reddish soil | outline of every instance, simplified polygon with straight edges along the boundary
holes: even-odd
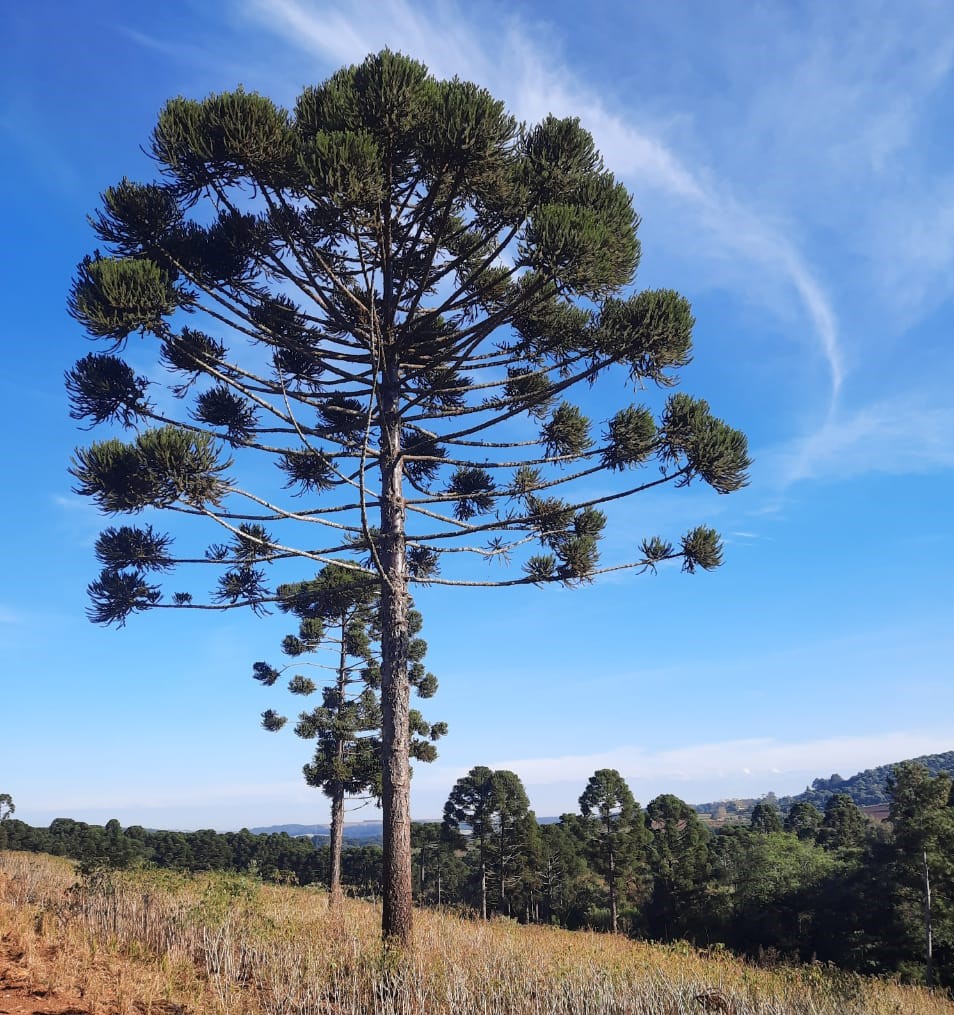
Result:
[[[9,941],[0,938],[0,1015],[93,1015],[90,1004],[77,995],[57,989],[49,989],[37,983],[30,971],[23,955],[16,950]],[[185,1006],[170,1002],[154,1001],[149,1005],[134,1003],[131,1010],[144,1015],[193,1015],[192,1011]],[[121,1010],[130,1011],[128,1005],[121,1008],[109,1003],[96,1006],[96,1015],[113,1015]]]
[[[5,942],[0,942],[0,1015],[90,1015],[89,1010],[79,999],[35,986],[28,970],[21,962],[22,957],[12,953]]]

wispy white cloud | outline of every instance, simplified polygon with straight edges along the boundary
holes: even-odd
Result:
[[[214,88],[229,88],[256,75],[259,70],[257,53],[245,51],[238,57],[232,47],[212,44],[205,40],[184,39],[180,32],[171,31],[164,37],[157,34],[151,34],[123,24],[111,23],[105,28],[129,40],[136,46],[168,59],[179,65],[179,76],[184,68],[188,68],[195,76],[214,83]]]
[[[399,0],[314,5],[298,0],[246,0],[245,13],[263,26],[279,33],[289,42],[334,63],[354,61],[386,45],[415,55],[440,76],[458,75],[478,81],[505,97],[519,117],[534,121],[547,114],[578,115],[596,139],[608,165],[642,193],[652,190],[691,209],[697,227],[711,235],[713,256],[738,258],[746,262],[749,299],[756,288],[751,285],[752,272],[769,274],[789,285],[799,297],[828,367],[833,393],[840,388],[844,371],[836,316],[821,280],[788,238],[736,198],[728,185],[702,173],[691,171],[672,149],[646,129],[610,109],[559,57],[557,43],[544,48],[530,38],[548,34],[542,25],[530,25],[516,17],[482,24],[467,16],[456,3],[440,2],[424,7]]]
[[[61,516],[75,526],[92,526],[100,524],[101,516],[92,499],[73,494],[69,495],[57,494],[52,497],[53,504],[61,512]]]
[[[933,171],[916,149],[928,105],[954,67],[954,33],[943,5],[923,2],[914,21],[888,3],[877,3],[861,21],[855,8],[805,11],[799,43],[786,41],[782,15],[762,10],[742,33],[742,41],[767,34],[778,39],[771,56],[732,62],[744,49],[723,39],[715,58],[738,100],[738,128],[730,138],[709,135],[704,128],[708,96],[698,96],[699,108],[674,106],[666,124],[603,97],[590,77],[583,79],[562,54],[569,42],[550,25],[485,4],[482,19],[452,0],[420,5],[401,0],[312,3],[307,0],[243,0],[245,16],[334,67],[387,45],[422,58],[438,76],[456,74],[480,81],[505,98],[518,117],[533,121],[548,113],[578,115],[595,136],[609,166],[622,176],[670,233],[692,229],[694,256],[714,280],[777,315],[792,313],[784,290],[798,298],[803,326],[786,317],[785,332],[817,346],[830,378],[828,409],[819,427],[759,457],[759,474],[779,490],[798,480],[856,476],[866,472],[907,473],[950,467],[951,413],[944,407],[923,407],[913,396],[864,404],[864,388],[842,395],[848,364],[870,363],[874,344],[891,345],[888,320],[855,328],[847,353],[829,286],[805,252],[815,237],[830,235],[834,243],[818,253],[839,258],[839,301],[857,289],[872,295],[849,312],[911,322],[954,290],[954,175],[912,189],[910,173],[924,183]]]
[[[954,28],[947,3],[917,0],[901,6],[886,0],[847,0],[839,4],[804,4],[795,17],[785,5],[763,5],[711,48],[728,96],[699,96],[699,120],[727,99],[735,102],[736,129],[708,137],[721,169],[758,202],[790,211],[792,228],[815,245],[817,259],[830,263],[839,281],[838,303],[870,321],[858,339],[845,341],[850,356],[861,343],[870,349],[873,330],[897,334],[954,291],[954,249],[950,227],[954,173],[938,156],[936,136],[946,117],[946,91],[954,64]],[[698,45],[698,27],[689,45]]]
[[[556,814],[570,808],[591,774],[601,768],[615,768],[623,774],[639,799],[645,802],[658,794],[673,792],[692,803],[738,796],[757,796],[772,790],[782,793],[796,792],[813,778],[838,772],[847,777],[864,768],[895,762],[901,759],[950,750],[954,744],[954,731],[900,731],[864,736],[848,736],[793,742],[756,738],[686,745],[669,750],[649,751],[629,744],[599,752],[533,758],[505,757],[486,761],[490,768],[515,771],[524,783],[538,815]],[[76,793],[67,797],[33,795],[26,820],[43,823],[60,813],[98,822],[115,815],[124,823],[143,823],[161,827],[235,827],[291,821],[326,822],[328,805],[298,779],[275,782],[196,785],[172,790],[140,785],[135,792]],[[414,813],[420,820],[437,816],[455,780],[466,774],[467,769],[439,764],[418,767],[413,781]],[[379,812],[372,806],[360,807],[356,801],[354,820],[379,820]]]
[[[779,487],[786,487],[799,480],[837,479],[842,480],[869,473],[900,475],[924,473],[954,467],[954,407],[948,404],[932,405],[909,398],[898,398],[878,402],[853,410],[838,410],[816,431],[760,456],[763,475],[770,476]]]
[[[603,768],[616,768],[626,779],[652,793],[676,792],[696,802],[695,788],[721,783],[728,795],[746,785],[754,795],[780,788],[780,783],[810,777],[836,772],[848,776],[862,769],[921,755],[951,750],[954,745],[954,731],[897,731],[865,736],[846,736],[787,743],[770,738],[756,738],[687,745],[668,750],[648,751],[634,745],[624,745],[601,752],[534,758],[503,758],[490,764],[492,768],[513,770],[529,788],[574,783],[582,787],[594,771]],[[535,800],[541,794],[530,793]]]
[[[938,180],[925,181],[916,187],[905,187],[905,194],[891,203],[890,213],[883,216],[875,226],[873,248],[877,253],[877,268],[882,290],[889,293],[898,314],[908,321],[914,321],[949,298],[954,289],[954,174]]]

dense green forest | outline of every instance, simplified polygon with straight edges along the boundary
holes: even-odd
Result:
[[[783,811],[765,800],[754,807],[749,822],[708,830],[692,806],[667,793],[641,808],[617,772],[595,772],[580,797],[580,810],[552,823],[538,823],[516,774],[476,767],[450,792],[443,821],[414,824],[414,889],[418,905],[452,906],[462,911],[576,928],[617,929],[635,937],[729,948],[764,961],[825,961],[865,973],[888,973],[916,980],[925,977],[925,876],[931,885],[932,974],[941,984],[954,985],[954,806],[951,776],[905,761],[888,774],[889,822],[872,823],[846,793],[831,794],[823,810],[802,799]],[[276,834],[153,831],[112,821],[101,827],[60,817],[47,828],[34,828],[8,815],[0,824],[0,848],[44,852],[75,858],[86,872],[100,866],[154,865],[189,871],[228,869],[253,872],[265,879],[305,885],[327,881],[330,851],[310,838]],[[343,881],[352,893],[377,898],[381,890],[381,848],[375,845],[350,846],[343,851]]]

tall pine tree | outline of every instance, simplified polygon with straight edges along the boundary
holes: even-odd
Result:
[[[887,789],[890,799],[889,815],[898,852],[899,881],[902,892],[920,889],[925,977],[926,986],[932,987],[935,981],[935,961],[934,950],[938,908],[946,918],[948,935],[950,931],[952,887],[954,883],[954,816],[952,781],[951,776],[943,772],[932,777],[928,769],[912,760],[896,765],[888,779]],[[948,889],[941,895],[941,907],[937,904],[939,881]]]
[[[79,265],[69,298],[71,314],[107,349],[87,354],[66,374],[74,418],[113,426],[114,434],[76,452],[72,465],[77,489],[110,515],[160,508],[194,524],[166,534],[147,525],[107,527],[95,546],[103,571],[89,586],[93,621],[122,625],[133,612],[161,608],[262,610],[275,596],[265,568],[291,558],[351,568],[381,585],[385,934],[407,942],[411,932],[408,623],[410,585],[581,585],[607,570],[681,561],[687,571],[716,568],[723,558],[718,534],[702,524],[680,536],[634,538],[629,556],[601,563],[602,505],[651,489],[701,480],[723,494],[745,485],[748,460],[745,436],[716,418],[704,400],[672,393],[659,408],[611,401],[611,388],[599,389],[605,409],[596,425],[569,399],[606,375],[641,389],[672,385],[690,358],[693,320],[688,302],[672,290],[630,292],[640,252],[631,197],[606,169],[591,137],[574,118],[521,126],[486,90],[461,80],[437,81],[415,60],[385,50],[303,91],[291,112],[242,89],[201,99],[174,98],[163,107],[150,143],[160,180],[109,186],[91,222],[101,247]],[[135,335],[167,371],[171,400],[157,374],[139,374],[119,355]],[[172,541],[202,537],[202,522],[227,540],[177,550]],[[517,573],[496,577],[475,565],[513,560]],[[211,583],[187,584],[187,572],[217,571]]]
[[[462,849],[472,845],[476,854],[480,914],[483,919],[488,918],[488,876],[490,860],[490,850],[494,828],[493,820],[497,809],[497,797],[493,771],[485,766],[474,766],[468,774],[457,780],[445,804],[443,819],[444,835]],[[464,834],[462,826],[466,826],[468,834]]]
[[[610,909],[610,927],[614,935],[618,930],[618,911],[619,889],[635,871],[641,860],[645,863],[645,852],[650,836],[643,813],[627,784],[618,771],[611,769],[600,769],[591,776],[579,801],[581,815],[586,821],[588,853],[595,870],[606,880]]]

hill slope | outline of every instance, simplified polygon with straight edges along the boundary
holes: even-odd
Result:
[[[260,827],[254,827],[249,830],[254,834],[277,834],[284,833],[294,837],[310,837],[314,839],[327,839],[330,834],[330,826],[326,824],[303,825],[294,823]],[[383,830],[382,822],[378,820],[345,823],[345,840],[362,844],[368,842],[381,841]]]
[[[822,808],[834,793],[846,793],[858,806],[870,806],[888,803],[887,780],[893,769],[900,761],[862,771],[846,779],[836,774],[827,779],[815,779],[804,792],[779,800],[781,806],[789,806],[793,803],[801,801],[810,802]],[[924,766],[934,775],[945,772],[954,776],[954,750],[945,753],[922,756],[911,760]]]
[[[895,766],[903,762],[898,761],[861,771],[848,778],[835,774],[827,778],[817,778],[802,793],[778,798],[777,804],[784,811],[797,802],[809,802],[823,810],[830,796],[839,793],[847,794],[860,807],[888,806],[887,780]],[[702,815],[711,816],[728,806],[730,821],[738,821],[747,815],[760,798],[752,798],[730,801],[717,801],[694,805],[695,810]],[[922,765],[933,775],[944,771],[954,777],[954,751],[922,756],[909,760]],[[775,799],[775,794],[765,794],[770,799]]]

